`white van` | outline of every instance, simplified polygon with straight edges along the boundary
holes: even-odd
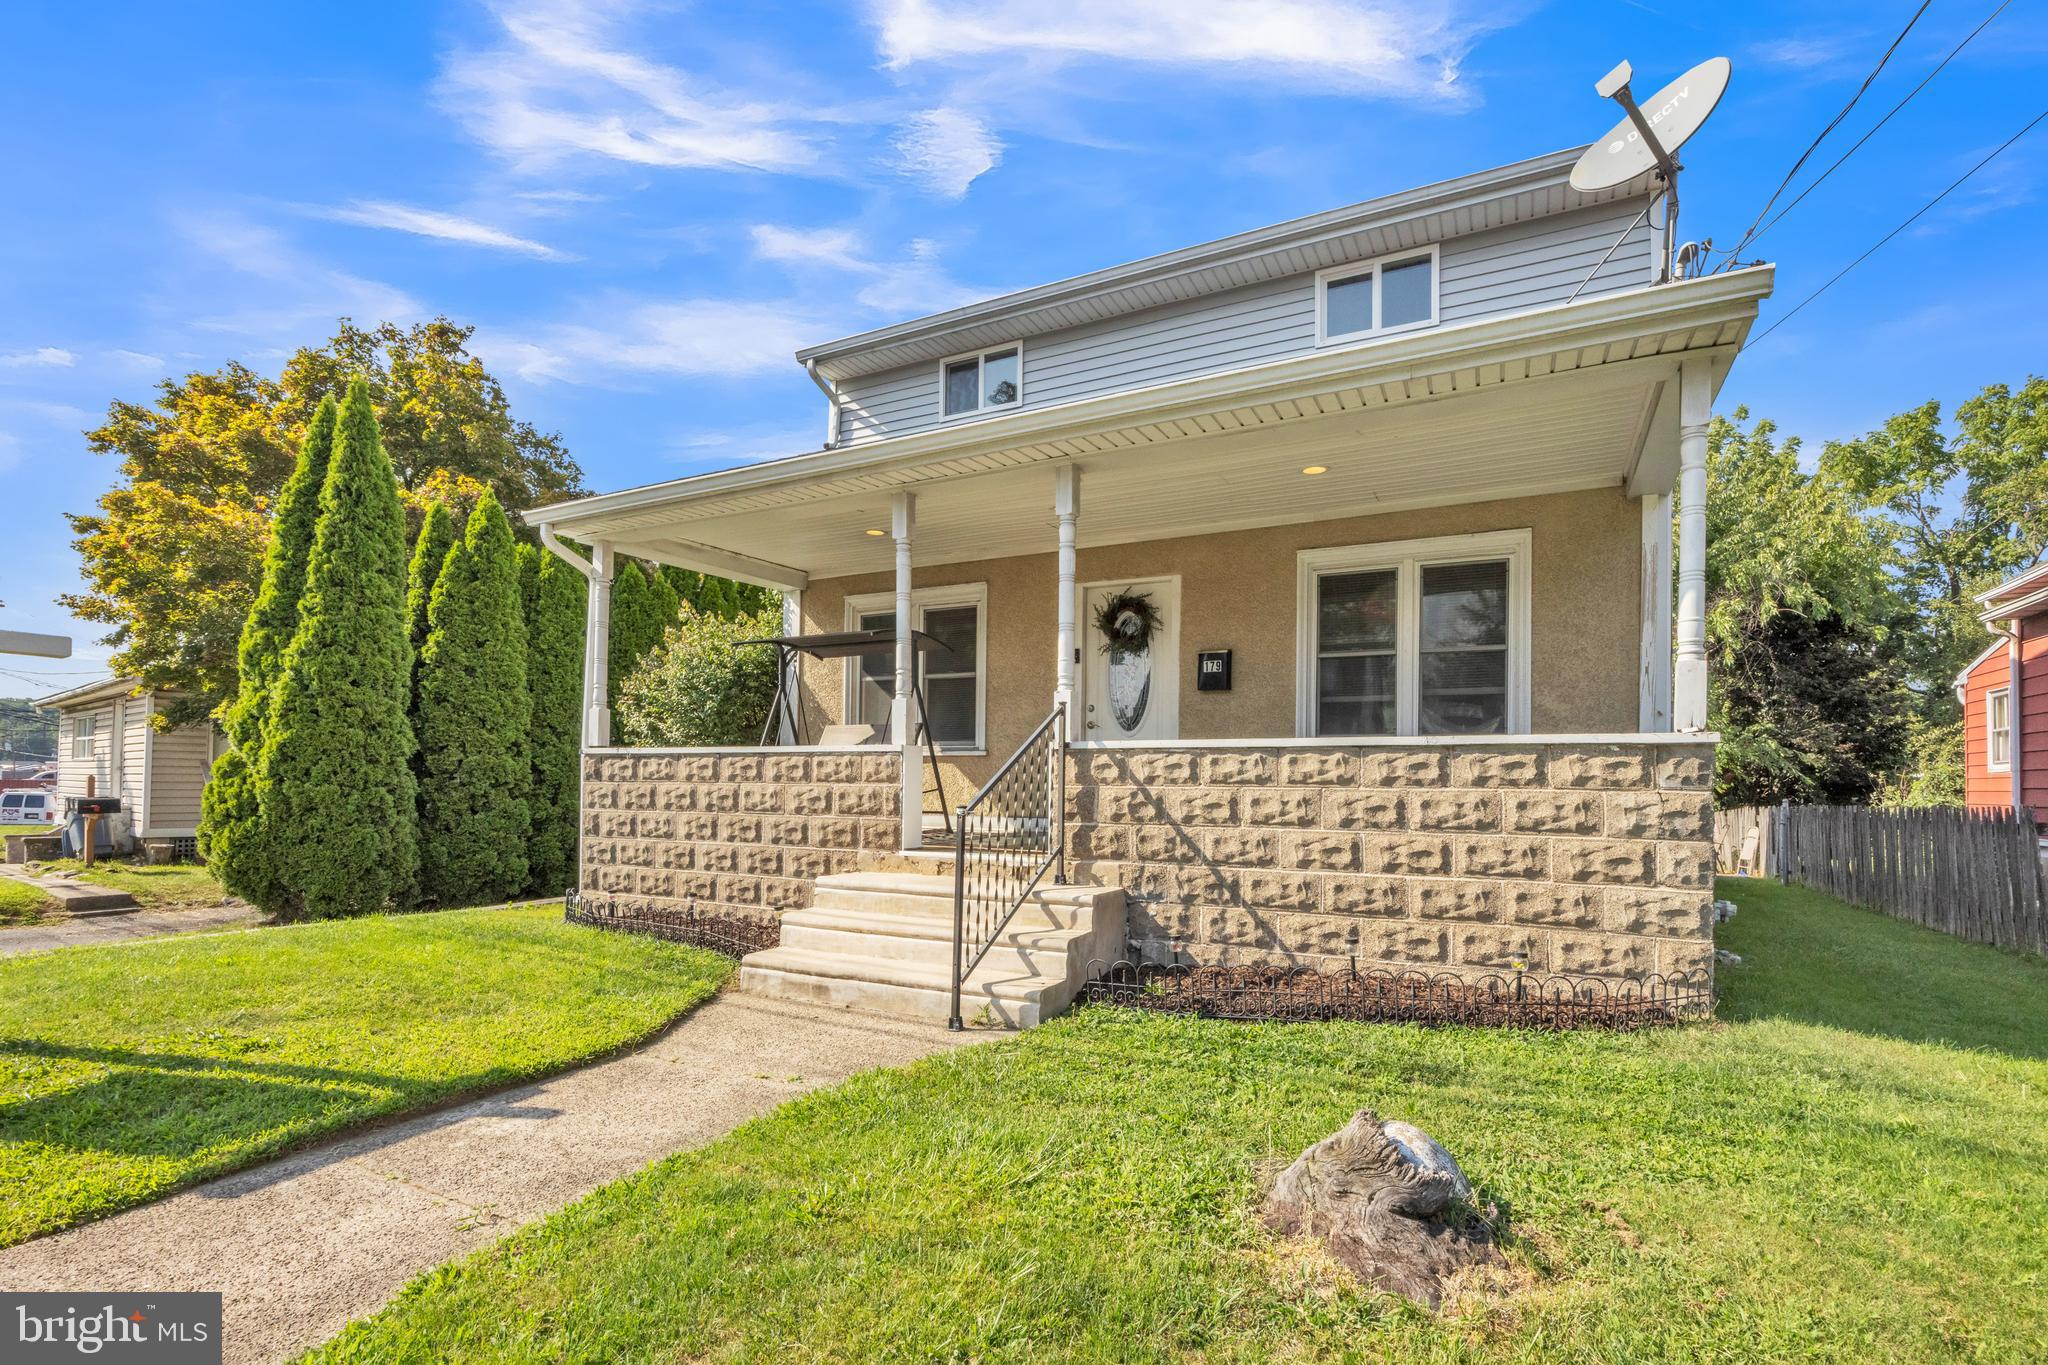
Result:
[[[59,800],[54,794],[41,791],[14,790],[0,793],[0,825],[24,824],[55,825],[59,815]]]

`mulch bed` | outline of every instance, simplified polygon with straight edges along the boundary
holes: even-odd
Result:
[[[1142,966],[1126,962],[1093,971],[1082,1000],[1157,1012],[1246,1021],[1326,1021],[1389,1022],[1556,1030],[1594,1028],[1622,1031],[1671,1025],[1712,1012],[1712,989],[1695,979],[1655,977],[1611,986],[1597,981],[1516,974],[1464,979],[1444,974],[1378,971],[1346,973],[1250,966]]]

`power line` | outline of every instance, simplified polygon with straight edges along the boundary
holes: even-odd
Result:
[[[2008,139],[1868,249],[1748,343],[1753,346],[1785,323],[1856,267],[1925,214],[2036,126],[2048,118],[2048,109],[2044,109]]]
[[[2003,0],[1994,11],[1966,36],[1903,98],[1832,164],[1766,223],[1748,236],[1744,241],[1753,243],[1789,213],[1845,162],[1929,84],[1960,52],[2010,5],[2011,0]]]
[[[1844,106],[1803,151],[1766,202],[1742,238],[1728,253],[1732,260],[1758,232],[1758,227],[1819,145],[1840,125],[1883,70],[1892,56],[1931,4],[1931,0],[1924,1],[1887,48],[1876,64]]]

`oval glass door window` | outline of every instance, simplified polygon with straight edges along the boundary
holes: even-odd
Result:
[[[1115,725],[1126,734],[1134,733],[1142,725],[1149,702],[1153,671],[1151,650],[1149,646],[1139,650],[1111,649],[1107,672],[1110,714]]]

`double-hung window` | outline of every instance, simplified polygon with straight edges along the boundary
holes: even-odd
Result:
[[[73,718],[71,726],[71,758],[91,758],[95,756],[98,725],[98,716],[82,716]]]
[[[985,747],[986,589],[983,583],[917,590],[912,598],[913,627],[931,636],[941,646],[913,654],[935,744],[943,751],[978,751]],[[878,733],[887,733],[894,690],[895,661],[892,653],[849,660],[847,711],[848,720],[873,725]],[[847,600],[848,628],[860,630],[894,630],[894,594],[874,594]]]
[[[1318,344],[1335,344],[1432,325],[1438,320],[1439,261],[1435,246],[1372,260],[1328,268],[1316,275]]]
[[[1991,771],[2010,771],[2012,740],[2011,711],[2011,689],[1998,689],[1988,692],[1986,700],[1987,769]]]
[[[944,416],[951,417],[1018,405],[1022,397],[1021,346],[1010,345],[1001,348],[951,358],[943,362],[941,374]]]
[[[1303,736],[1493,734],[1528,730],[1529,532],[1521,530],[1462,537],[1301,551],[1298,562],[1297,732]]]

